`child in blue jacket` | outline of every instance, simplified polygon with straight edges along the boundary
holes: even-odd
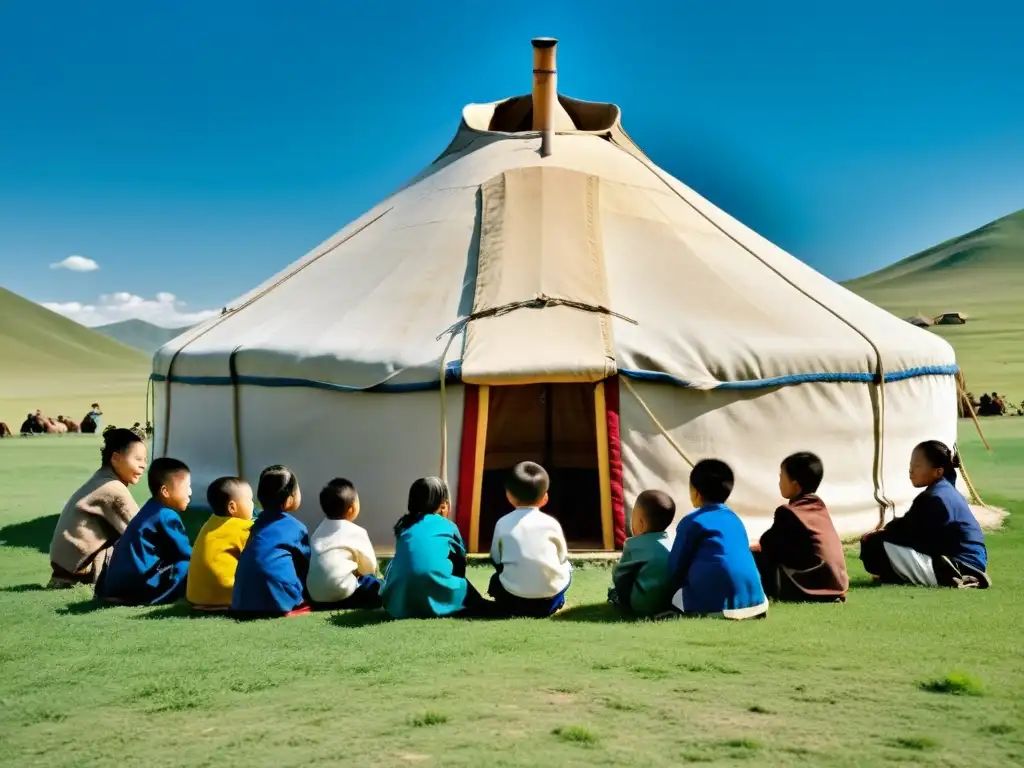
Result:
[[[262,470],[256,494],[262,511],[251,528],[248,540],[239,558],[232,598],[231,610],[247,618],[283,616],[299,609],[309,610],[305,585],[310,557],[308,528],[293,515],[301,505],[301,493],[297,478],[291,470],[281,465],[275,465]]]
[[[768,604],[750,547],[747,533],[741,520],[726,504],[734,485],[733,472],[726,463],[710,458],[699,462],[692,469],[690,477],[690,497],[696,509],[679,521],[669,559],[669,567],[674,593],[672,600],[673,607],[682,614],[737,619],[759,618],[767,614]]]
[[[191,546],[179,513],[187,508],[191,495],[190,469],[181,461],[171,458],[158,458],[151,463],[147,480],[151,497],[129,523],[114,547],[108,564],[96,584],[96,597],[107,602],[130,605],[156,605],[172,603],[184,596],[191,553]]]

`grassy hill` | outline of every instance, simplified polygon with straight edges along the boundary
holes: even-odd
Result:
[[[137,319],[131,319],[97,327],[93,330],[132,348],[137,349],[151,355],[164,344],[180,335],[189,329],[188,327],[170,329],[154,325],[145,321]]]
[[[40,408],[52,416],[63,414],[78,420],[87,412],[90,402],[99,401],[110,423],[119,423],[144,420],[146,382],[151,363],[147,354],[122,344],[0,287],[0,419],[16,429],[29,411]]]
[[[1016,402],[1024,398],[1024,241],[1024,214],[1022,210],[846,284],[849,289],[903,318],[919,313],[932,317],[946,311],[964,311],[969,317],[968,324],[960,326],[937,326],[930,329],[952,343],[971,390],[977,395],[984,391],[1006,393]]]

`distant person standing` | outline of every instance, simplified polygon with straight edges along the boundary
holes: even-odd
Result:
[[[83,419],[81,425],[81,431],[84,433],[93,433],[100,431],[101,419],[103,414],[98,403],[93,403],[90,410]]]

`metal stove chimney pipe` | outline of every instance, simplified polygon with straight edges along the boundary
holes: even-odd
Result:
[[[541,132],[541,157],[551,156],[554,130],[554,116],[557,104],[557,84],[556,53],[557,39],[542,37],[532,39],[533,53],[533,86],[532,93],[533,115],[533,130]]]

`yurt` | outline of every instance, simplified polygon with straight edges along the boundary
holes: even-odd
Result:
[[[554,39],[533,40],[533,90],[527,95],[465,107],[455,137],[434,162],[386,200],[209,320],[161,348],[153,358],[154,455],[179,457],[192,467],[197,502],[208,482],[221,475],[239,475],[255,483],[262,467],[282,462],[295,470],[305,491],[300,516],[312,526],[321,520],[316,493],[331,477],[344,476],[356,483],[363,504],[360,520],[382,552],[393,547],[392,525],[405,508],[408,487],[417,476],[442,475],[452,489],[454,515],[470,550],[487,552],[495,520],[509,509],[502,487],[504,471],[522,459],[540,461],[552,475],[550,512],[560,520],[573,550],[619,550],[627,533],[630,507],[640,490],[655,488],[671,492],[682,515],[689,510],[688,471],[698,459],[717,456],[732,465],[738,480],[731,501],[754,539],[766,528],[778,503],[779,462],[792,451],[812,450],[824,460],[825,478],[821,490],[842,535],[864,531],[908,507],[914,495],[906,470],[913,445],[925,439],[956,440],[957,406],[955,353],[947,343],[866,302],[754,233],[655,165],[626,135],[618,106],[570,99],[557,93]]]

